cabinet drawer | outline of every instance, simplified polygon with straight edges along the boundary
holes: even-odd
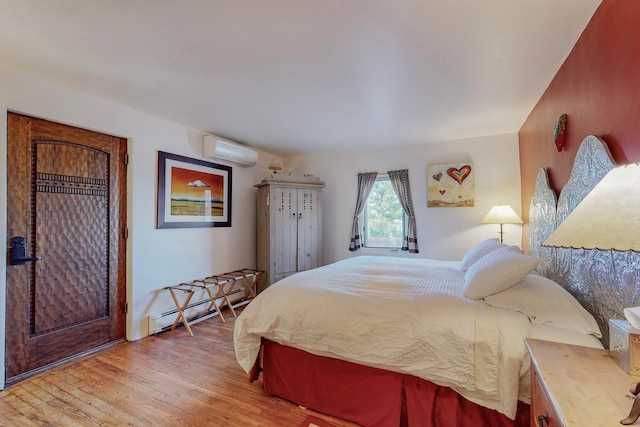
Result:
[[[561,427],[562,424],[560,423],[559,418],[555,412],[542,382],[539,377],[538,373],[534,371],[533,374],[531,404],[531,427]]]

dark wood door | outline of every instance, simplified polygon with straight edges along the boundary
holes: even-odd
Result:
[[[11,384],[50,364],[84,353],[102,345],[125,338],[125,285],[126,143],[124,139],[17,114],[8,113],[7,203],[7,234],[10,248],[19,246],[16,237],[24,239],[25,258],[42,258],[34,261],[11,260],[11,250],[7,251],[6,364],[6,383]]]

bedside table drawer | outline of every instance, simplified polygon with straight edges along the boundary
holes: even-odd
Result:
[[[562,425],[558,420],[559,418],[555,412],[547,395],[544,385],[540,380],[539,376],[534,370],[533,375],[531,400],[531,427],[559,427]]]

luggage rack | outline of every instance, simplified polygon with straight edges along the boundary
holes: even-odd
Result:
[[[168,286],[164,288],[170,292],[177,309],[178,314],[172,325],[171,330],[175,329],[182,319],[182,321],[190,336],[194,335],[191,329],[190,325],[207,318],[217,312],[222,322],[226,322],[221,310],[225,305],[231,310],[234,317],[237,317],[234,308],[229,298],[229,294],[237,282],[243,282],[246,288],[247,294],[241,301],[248,301],[256,296],[256,285],[263,271],[251,269],[241,269],[221,274],[178,284],[173,286]],[[195,293],[200,290],[204,290],[206,299],[209,300],[209,305],[206,310],[204,316],[189,322],[184,312]],[[187,294],[185,299],[181,304],[177,295],[180,291]],[[222,302],[218,305],[217,300],[222,298]]]

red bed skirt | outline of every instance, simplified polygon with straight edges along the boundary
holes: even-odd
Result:
[[[430,382],[415,377],[319,356],[264,340],[262,352],[262,360],[264,391],[268,394],[278,396],[302,406],[368,427],[378,426],[385,427],[463,427],[467,426],[516,427],[529,427],[529,405],[519,402],[516,420],[511,420],[496,411],[482,407],[465,399],[450,388],[438,386]]]

